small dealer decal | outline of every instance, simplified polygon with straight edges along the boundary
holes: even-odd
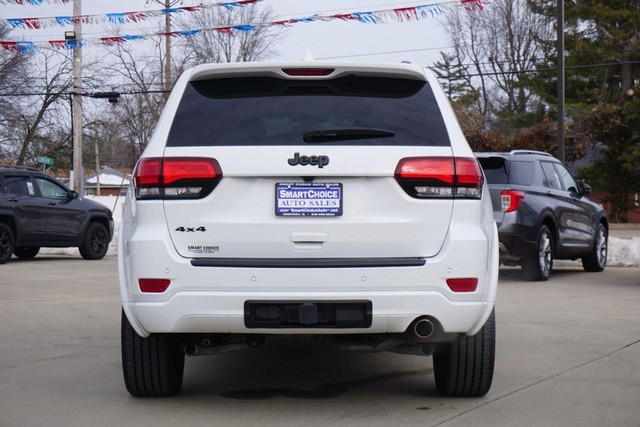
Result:
[[[196,254],[200,255],[207,254],[214,254],[218,252],[219,252],[219,246],[215,245],[188,245],[187,247],[187,251],[192,254]]]

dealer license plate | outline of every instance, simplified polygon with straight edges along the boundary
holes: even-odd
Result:
[[[326,217],[335,216],[341,216],[343,212],[342,197],[342,183],[304,183],[286,182],[276,184],[275,207],[275,213],[279,216],[322,216]]]

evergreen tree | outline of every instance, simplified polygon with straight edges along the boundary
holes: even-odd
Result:
[[[445,92],[451,101],[459,101],[465,104],[469,104],[476,101],[479,96],[478,90],[473,87],[470,80],[469,73],[465,66],[460,63],[459,59],[456,55],[444,52],[440,52],[441,60],[435,63],[433,69]]]
[[[634,207],[628,194],[640,191],[640,103],[634,89],[640,81],[640,0],[575,0],[565,3],[566,98],[569,133],[575,131],[592,144],[604,144],[603,157],[582,173],[591,178],[598,187],[610,193],[606,201],[611,203],[613,221],[626,221],[628,211]],[[549,103],[556,104],[556,79],[548,74],[542,74],[535,87]],[[529,0],[531,7],[538,12],[550,16],[555,16],[557,0],[533,1]],[[548,62],[541,67],[552,69],[555,65],[556,52],[555,40],[547,41]]]

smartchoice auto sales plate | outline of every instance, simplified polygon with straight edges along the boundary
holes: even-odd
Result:
[[[341,216],[343,212],[342,199],[342,183],[289,183],[276,183],[275,212],[277,216]]]

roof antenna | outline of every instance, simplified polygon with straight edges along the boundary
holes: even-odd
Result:
[[[315,61],[315,60],[312,54],[310,49],[307,49],[303,61]]]

